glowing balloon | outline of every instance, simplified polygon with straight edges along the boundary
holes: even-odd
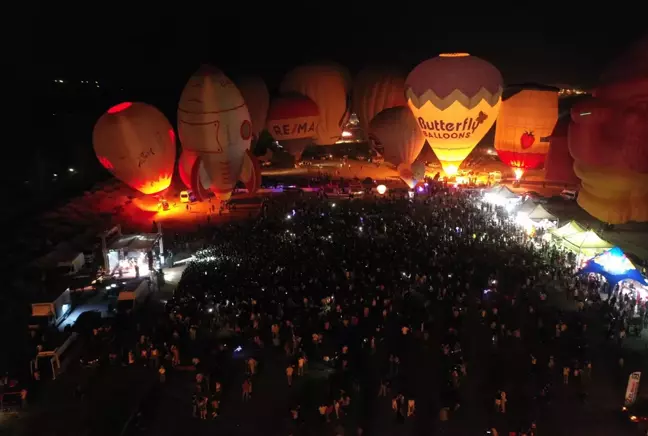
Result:
[[[362,128],[366,135],[369,130],[369,125],[371,121],[377,114],[386,109],[398,106],[406,106],[405,93],[405,75],[395,70],[384,68],[377,68],[367,68],[359,72],[354,81],[352,99],[352,110],[358,117]]]
[[[261,166],[259,161],[256,156],[253,155],[251,151],[247,150],[244,159],[241,174],[239,178],[241,182],[243,182],[247,189],[249,194],[254,194],[261,186],[262,177],[261,176]]]
[[[342,130],[348,121],[350,114],[349,93],[350,89],[348,72],[342,67],[336,64],[315,64],[297,67],[286,75],[280,87],[281,93],[290,93],[295,92],[306,96],[316,103],[319,110],[320,118],[314,142],[318,145],[328,145],[333,144],[341,138]]]
[[[176,153],[175,134],[167,118],[156,108],[144,103],[123,102],[111,108],[98,119],[93,131],[93,146],[99,162],[116,177],[133,188],[145,194],[152,194],[160,192],[168,188],[171,182]]]
[[[540,167],[544,162],[549,149],[549,143],[548,139],[558,119],[558,88],[544,86],[526,86],[506,89],[513,94],[506,97],[502,101],[496,125],[494,146],[501,160],[513,169],[517,180],[519,180],[527,169],[534,169]]]
[[[648,40],[642,41],[603,74],[604,83],[596,88],[591,99],[573,105],[571,112],[572,123],[569,128],[568,139],[570,152],[575,161],[574,166],[575,173],[581,180],[581,188],[578,198],[579,205],[599,220],[613,224],[631,221],[643,222],[648,221],[648,104]]]
[[[183,149],[195,152],[199,157],[198,162],[202,162],[211,182],[210,189],[221,199],[229,198],[240,174],[245,152],[249,147],[252,135],[252,126],[247,108],[239,90],[220,70],[212,67],[203,67],[190,78],[181,95],[178,110],[178,129]],[[200,167],[196,171],[199,176]]]
[[[195,191],[196,196],[200,199],[207,197],[211,183],[209,176],[197,153],[187,150],[183,150],[181,153],[178,164],[178,169],[180,177],[183,183],[187,188]],[[195,168],[197,172],[193,172]]]
[[[276,98],[272,102],[268,113],[267,126],[268,131],[288,152],[294,156],[296,161],[300,161],[302,153],[307,146],[312,143],[315,136],[316,136],[319,123],[319,110],[317,106],[310,98],[297,94],[291,94]]]
[[[236,85],[240,91],[249,111],[251,119],[253,135],[258,138],[260,132],[265,129],[270,100],[269,92],[265,82],[261,77],[254,76],[245,77],[237,81]]]
[[[575,173],[573,168],[574,160],[569,152],[568,141],[568,133],[570,121],[570,117],[563,117],[558,120],[554,129],[549,138],[550,144],[545,163],[545,180],[575,184],[580,182]]]
[[[502,89],[502,76],[494,66],[482,59],[465,54],[442,54],[437,57],[424,61],[412,70],[406,80],[406,99],[425,137],[440,161],[447,175],[454,175],[463,161],[492,126],[496,119],[500,108]]]
[[[384,110],[374,117],[370,124],[369,134],[373,141],[384,148],[383,156],[386,161],[396,166],[400,177],[412,188],[415,184],[415,174],[411,167],[425,144],[425,139],[408,107],[401,106]]]

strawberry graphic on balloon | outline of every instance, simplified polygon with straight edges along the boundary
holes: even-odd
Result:
[[[532,131],[526,131],[526,132],[522,134],[520,140],[521,147],[524,151],[525,150],[529,148],[532,147],[535,141],[535,137]]]

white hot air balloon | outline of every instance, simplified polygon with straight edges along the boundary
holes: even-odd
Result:
[[[216,68],[207,66],[202,68],[192,76],[182,92],[178,108],[178,130],[183,149],[198,154],[195,165],[203,165],[209,176],[211,183],[210,189],[220,198],[225,200],[229,198],[241,171],[245,151],[249,148],[252,135],[252,126],[248,110],[241,94],[232,81]]]

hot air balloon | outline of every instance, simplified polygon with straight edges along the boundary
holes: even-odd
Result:
[[[624,223],[629,221],[648,222],[648,107],[646,103],[648,96],[648,39],[643,39],[603,73],[602,82],[594,91],[592,98],[575,104],[571,111],[572,122],[569,128],[568,139],[570,152],[574,159],[574,171],[581,181],[581,188],[577,201],[580,206],[599,220],[612,224]]]
[[[269,92],[265,82],[262,78],[255,76],[250,76],[239,79],[236,84],[241,93],[246,104],[251,117],[253,137],[257,138],[262,130],[265,129],[266,122],[270,101]]]
[[[568,132],[570,121],[570,116],[559,118],[549,138],[550,144],[545,163],[545,180],[573,184],[579,183],[579,180],[575,173],[573,168],[574,160],[569,152],[568,141]]]
[[[411,188],[415,187],[417,176],[412,165],[421,151],[425,143],[425,138],[410,110],[405,105],[384,110],[374,117],[370,124],[369,133],[371,139],[382,146],[384,150],[383,154],[385,161],[394,165],[405,183]],[[423,176],[418,174],[419,178]]]
[[[479,58],[462,53],[440,55],[423,62],[412,70],[406,80],[406,99],[425,137],[440,161],[447,175],[454,175],[462,162],[493,125],[499,112],[502,90],[502,77],[499,71],[491,64]]]
[[[167,189],[171,182],[176,153],[175,134],[167,118],[153,106],[137,102],[124,102],[112,107],[98,119],[93,131],[93,146],[99,162],[117,178],[144,194],[155,194]]]
[[[209,190],[211,183],[209,176],[204,166],[199,161],[199,157],[197,153],[189,150],[183,150],[179,158],[178,169],[181,180],[185,186],[193,191],[197,198],[202,199],[207,197],[211,194]]]
[[[382,110],[398,106],[406,106],[405,93],[405,75],[398,71],[388,68],[380,68],[374,67],[364,69],[358,73],[354,81],[352,97],[352,111],[358,116],[361,127],[367,135],[371,120]]]
[[[229,198],[240,174],[245,152],[249,147],[252,135],[252,126],[247,108],[241,94],[232,81],[219,70],[213,67],[203,67],[192,76],[182,92],[178,108],[178,129],[183,150],[195,152],[198,156],[191,173],[198,176],[191,178],[194,183],[200,178],[200,165],[204,165],[210,181],[210,190],[223,200]],[[193,186],[194,193],[199,195],[201,186]]]
[[[247,150],[244,159],[240,177],[239,178],[247,188],[249,194],[254,194],[261,186],[262,177],[261,174],[261,166],[259,161],[255,155],[254,156],[250,150]]]
[[[348,71],[336,64],[314,64],[297,67],[286,75],[280,87],[281,93],[299,93],[311,99],[318,106],[320,117],[314,142],[318,145],[328,145],[333,144],[341,138],[342,129],[348,121],[350,110],[349,94],[350,88]]]
[[[510,87],[505,90],[496,125],[494,146],[501,160],[513,169],[516,180],[520,180],[526,170],[538,168],[543,164],[549,148],[548,138],[552,131],[558,118],[558,88],[539,85],[523,85]]]
[[[288,152],[294,156],[296,162],[301,161],[301,156],[304,150],[313,140],[317,133],[319,121],[319,110],[316,104],[309,98],[299,94],[291,94],[276,98],[272,102],[268,113],[267,126],[268,131]]]

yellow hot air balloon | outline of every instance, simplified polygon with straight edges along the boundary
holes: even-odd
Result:
[[[420,153],[425,143],[425,138],[418,126],[416,120],[409,109],[403,106],[386,109],[382,111],[372,119],[369,129],[370,138],[384,148],[384,160],[396,166],[400,177],[411,188],[415,187],[416,181],[422,177],[418,168],[412,168],[412,165]]]
[[[350,114],[349,105],[349,95],[350,87],[348,79],[349,75],[344,68],[336,64],[314,64],[297,67],[286,75],[280,87],[281,93],[298,93],[308,97],[317,104],[320,114],[320,118],[314,143],[318,145],[332,145],[341,138],[342,129],[347,122]]]
[[[491,64],[481,59],[465,53],[441,54],[423,62],[411,71],[406,80],[406,96],[408,103],[424,135],[434,151],[447,175],[454,175],[463,161],[494,124],[500,108],[503,81],[500,72]]]
[[[372,67],[364,69],[358,73],[354,81],[352,96],[352,110],[358,117],[362,129],[367,134],[369,130],[369,125],[371,121],[377,114],[386,109],[398,106],[406,106],[405,93],[405,75],[395,69]]]
[[[544,162],[549,149],[549,138],[558,118],[558,88],[540,85],[525,85],[523,86],[507,87],[506,94],[502,103],[496,126],[494,146],[501,160],[512,168],[517,180],[519,180],[527,169],[534,169],[540,167]]]
[[[239,79],[236,84],[245,102],[251,117],[252,129],[254,137],[258,138],[260,132],[264,130],[270,102],[270,98],[268,89],[264,80],[257,76],[250,76]]]

